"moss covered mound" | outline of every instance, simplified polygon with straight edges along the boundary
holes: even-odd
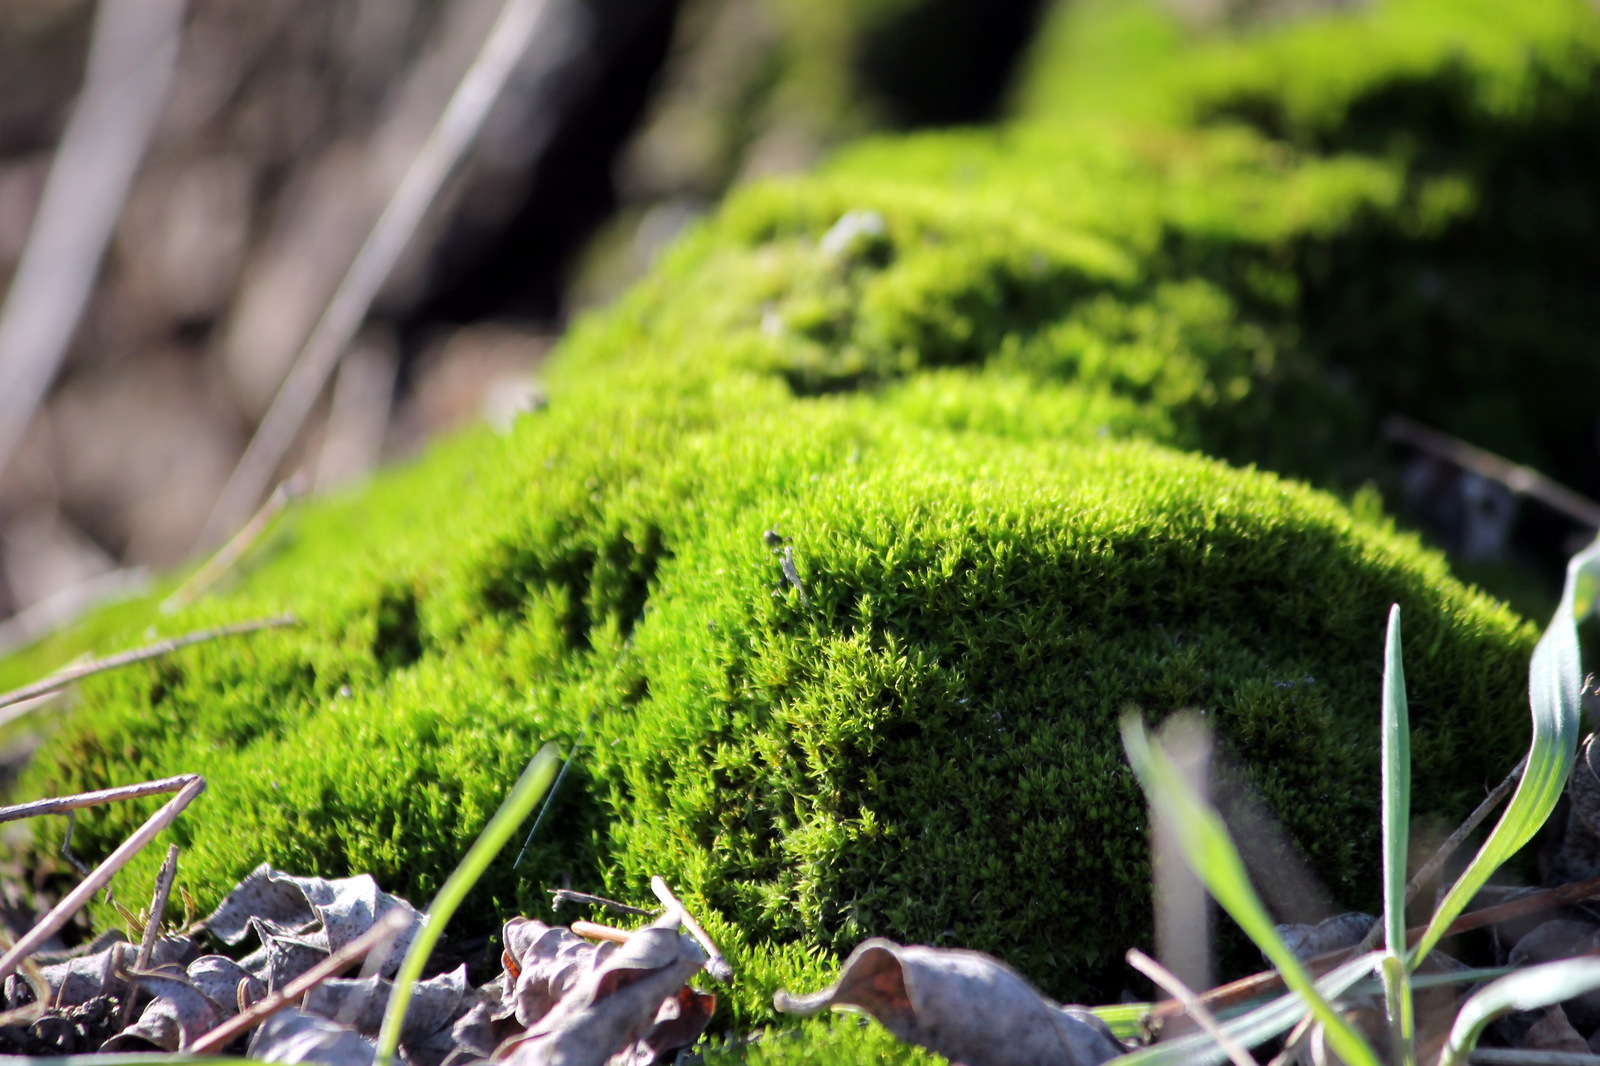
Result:
[[[36,789],[68,789],[187,767],[209,774],[213,789],[182,825],[187,877],[209,894],[263,860],[298,869],[372,871],[389,889],[426,899],[538,738],[589,736],[582,783],[569,787],[529,867],[500,866],[482,888],[483,911],[542,906],[541,888],[566,879],[638,896],[649,873],[664,873],[712,906],[751,944],[791,942],[842,951],[869,933],[996,951],[1064,996],[1115,993],[1119,954],[1145,935],[1149,905],[1141,802],[1116,744],[1115,718],[1132,705],[1157,718],[1185,706],[1205,709],[1320,873],[1347,899],[1369,895],[1376,826],[1376,685],[1384,608],[1396,600],[1408,609],[1420,804],[1434,810],[1464,807],[1526,730],[1519,691],[1532,633],[1501,606],[1454,583],[1438,559],[1314,490],[1148,444],[1014,442],[924,428],[850,396],[789,402],[768,382],[681,400],[667,416],[558,400],[506,441],[476,441],[361,500],[306,514],[294,544],[227,603],[228,612],[294,609],[306,627],[118,674],[99,682],[34,779]],[[108,848],[138,817],[129,809],[79,828],[85,850]],[[801,588],[791,585],[763,533],[788,536]]]
[[[1149,930],[1142,806],[1115,744],[1115,718],[1131,705],[1156,719],[1185,706],[1204,709],[1260,794],[1345,903],[1371,903],[1376,842],[1376,719],[1383,619],[1391,601],[1405,607],[1419,807],[1458,815],[1522,742],[1530,626],[1450,576],[1443,562],[1385,524],[1368,494],[1351,506],[1246,462],[1340,486],[1375,469],[1369,426],[1391,395],[1331,359],[1337,317],[1310,294],[1360,285],[1362,256],[1389,241],[1446,269],[1479,212],[1469,176],[1428,168],[1404,152],[1279,139],[1271,130],[1152,113],[1107,126],[1038,118],[999,131],[940,134],[860,145],[818,175],[741,192],[623,302],[577,327],[549,368],[550,405],[504,437],[466,436],[356,497],[311,505],[284,523],[271,552],[227,594],[160,624],[169,631],[291,609],[304,624],[99,678],[30,771],[30,792],[60,792],[189,770],[208,774],[212,791],[178,823],[186,879],[204,903],[260,861],[331,876],[359,870],[419,901],[436,888],[538,741],[587,739],[524,868],[501,863],[477,891],[480,930],[511,909],[540,913],[545,886],[565,882],[634,896],[659,872],[697,897],[750,974],[734,1006],[759,1013],[768,990],[868,934],[991,950],[1066,998],[1117,994],[1122,951]],[[78,849],[106,852],[143,816],[134,804],[79,820]],[[1431,330],[1413,301],[1355,322]],[[1512,365],[1520,350],[1497,342],[1477,367]],[[1521,106],[1506,106],[1506,129],[1531,130]],[[1531,442],[1555,419],[1518,417]],[[1578,24],[1578,7],[1549,0],[1544,9]]]

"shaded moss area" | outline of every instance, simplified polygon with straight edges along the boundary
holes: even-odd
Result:
[[[1592,179],[1600,164],[1600,18],[1584,0],[1505,4],[1489,0],[1386,0],[1284,28],[1187,44],[1183,28],[1153,4],[1088,0],[1058,9],[1021,97],[1036,123],[1119,118],[1141,124],[1213,131],[1243,126],[1289,149],[1325,157],[1352,155],[1394,166],[1403,177],[1391,211],[1366,214],[1318,240],[1295,239],[1282,258],[1296,284],[1300,343],[1322,366],[1349,374],[1379,409],[1401,411],[1532,466],[1590,494],[1600,493],[1600,421],[1591,398],[1600,388],[1600,214]]]
[[[1113,123],[1063,124],[1068,107],[994,131],[935,134],[859,145],[817,175],[740,192],[623,302],[575,328],[549,369],[550,405],[502,436],[465,436],[363,492],[298,511],[233,590],[160,625],[172,631],[290,609],[304,624],[98,678],[36,762],[25,787],[38,795],[197,770],[212,788],[176,827],[189,885],[205,904],[259,862],[332,876],[360,870],[419,902],[436,889],[540,740],[583,741],[583,752],[521,869],[498,863],[465,913],[484,932],[509,912],[545,913],[545,888],[562,883],[638,899],[657,872],[688,892],[746,974],[729,1005],[740,1022],[764,1017],[774,985],[819,983],[831,960],[867,934],[993,951],[1063,998],[1115,999],[1126,982],[1122,951],[1149,941],[1144,809],[1115,739],[1119,714],[1202,710],[1257,792],[1341,903],[1370,906],[1375,896],[1378,686],[1387,606],[1405,608],[1418,809],[1459,816],[1525,741],[1529,624],[1452,577],[1441,559],[1387,524],[1369,492],[1346,503],[1280,473],[1346,490],[1380,469],[1372,422],[1399,394],[1336,352],[1378,338],[1432,330],[1415,303],[1360,304],[1363,255],[1439,257],[1484,223],[1473,178],[1355,138],[1338,142],[1349,108],[1304,137],[1228,119],[1223,105],[1187,116],[1154,108]],[[77,849],[108,852],[145,813],[132,804],[79,820]],[[1293,30],[1255,43],[1202,46],[1171,75],[1186,100],[1215,48],[1272,56]],[[1516,368],[1524,350],[1483,335],[1485,357],[1439,387],[1476,388],[1473,367]],[[1539,8],[1590,41],[1593,12],[1552,0]],[[1515,432],[1536,443],[1555,421],[1531,400]],[[1499,113],[1506,130],[1534,130],[1514,98]],[[1410,33],[1406,6],[1370,32]],[[154,856],[142,857],[121,883],[147,882]],[[1394,346],[1394,376],[1422,357]],[[1550,41],[1529,29],[1520,47],[1534,55]]]

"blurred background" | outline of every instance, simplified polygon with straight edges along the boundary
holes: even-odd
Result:
[[[89,602],[140,588],[147,575],[209,551],[247,519],[262,494],[219,507],[226,485],[328,302],[496,21],[503,0],[11,0],[0,6],[0,287],[42,321],[15,351],[47,349],[53,327],[61,356],[17,371],[0,326],[0,653],[49,630]],[[537,28],[478,134],[381,284],[344,358],[303,418],[290,418],[292,447],[268,468],[269,486],[297,471],[307,492],[326,492],[417,451],[430,437],[475,418],[502,418],[538,400],[531,374],[574,314],[612,299],[733,184],[806,168],[839,144],[874,131],[984,122],[1003,116],[1035,35],[1052,16],[1053,0],[545,0]],[[1166,0],[1189,24],[1247,26],[1295,18],[1335,0]],[[82,301],[65,285],[13,285],[31,240],[41,279],[81,275]],[[50,186],[81,193],[50,215]]]

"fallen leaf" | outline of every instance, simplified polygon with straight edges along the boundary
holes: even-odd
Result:
[[[265,984],[233,960],[219,955],[206,955],[195,960],[188,966],[187,975],[197,989],[217,1006],[220,1021],[226,1021],[239,1013],[241,1008],[262,998],[267,993]]]
[[[375,1045],[353,1030],[318,1016],[288,1007],[269,1017],[258,1027],[249,1044],[248,1057],[260,1061],[284,1063],[318,1062],[324,1066],[373,1066],[376,1054]]]
[[[677,997],[690,977],[704,965],[707,955],[693,938],[680,932],[677,912],[670,912],[652,924],[633,932],[627,943],[603,954],[597,948],[594,954],[598,959],[552,1009],[525,1033],[507,1040],[493,1055],[516,1066],[600,1066],[620,1054],[626,1062],[638,1062],[637,1042],[650,1039],[666,1000]],[[676,1016],[667,1020],[675,1029]]]
[[[175,969],[165,972],[136,972],[130,975],[139,988],[155,996],[138,1020],[101,1046],[103,1052],[165,1051],[182,1052],[222,1021],[217,1006],[196,987],[183,972]]]
[[[1125,1053],[1108,1028],[1087,1011],[1061,1006],[1042,996],[1015,971],[992,957],[976,952],[918,946],[904,947],[878,937],[861,943],[843,964],[839,978],[831,987],[801,998],[779,990],[773,1001],[778,1011],[809,1016],[835,1006],[857,1007],[872,1015],[899,1040],[921,1046],[967,1066],[1095,1066]]]
[[[376,921],[393,908],[403,908],[412,918],[410,925],[398,935],[379,973],[392,978],[417,930],[420,916],[407,901],[380,891],[369,874],[340,879],[292,876],[262,864],[243,880],[201,925],[227,944],[236,946],[254,929],[263,942],[263,950],[268,950],[268,934],[320,951],[317,961],[364,934]],[[286,966],[275,975],[283,982],[292,979]],[[248,961],[245,968],[255,971]]]
[[[476,1002],[467,981],[465,964],[457,969],[416,984],[401,1030],[400,1041],[408,1062],[422,1066],[438,1066],[456,1047],[452,1026]],[[363,979],[329,979],[306,994],[301,1009],[350,1027],[369,1039],[377,1037],[392,989],[392,982],[374,975]]]
[[[1522,1043],[1522,1050],[1589,1054],[1589,1044],[1573,1026],[1560,1005],[1549,1007],[1529,1029]]]

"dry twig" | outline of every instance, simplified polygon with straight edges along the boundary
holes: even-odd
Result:
[[[213,509],[201,538],[202,545],[233,525],[237,516],[255,505],[293,443],[338,362],[364,320],[372,302],[400,258],[436,196],[479,133],[491,109],[544,20],[549,0],[506,0],[498,18],[427,139],[411,163],[300,352]]]
[[[298,622],[292,615],[284,615],[201,630],[132,650],[66,668],[39,681],[0,695],[0,709],[53,692],[92,675],[162,656],[192,645],[221,638],[294,625]]]
[[[385,941],[393,940],[411,919],[411,914],[402,908],[393,908],[364,933],[299,977],[198,1039],[187,1051],[195,1056],[217,1052],[236,1038],[268,1017],[297,1000],[322,982],[348,969]]]
[[[63,925],[139,851],[174,820],[206,787],[204,778],[195,775],[177,794],[157,811],[82,882],[65,896],[0,958],[0,981],[15,972],[20,964]]]
[[[141,938],[141,943],[135,960],[134,971],[142,973],[148,971],[155,946],[160,936],[160,931],[177,868],[178,850],[177,845],[169,845],[167,855],[157,877],[151,905]],[[126,1028],[132,1017],[136,997],[130,993],[122,1002],[117,1027],[118,1031]]]
[[[300,497],[305,492],[305,478],[298,473],[280,484],[250,519],[234,536],[162,603],[161,611],[171,613],[190,605],[200,598],[243,557],[277,515],[289,504]]]
[[[1393,415],[1384,420],[1383,433],[1391,440],[1427,453],[1488,480],[1501,484],[1512,493],[1534,499],[1581,525],[1591,529],[1600,529],[1600,504],[1554,481],[1535,470],[1515,463],[1445,433],[1398,415]]]
[[[1259,1066],[1248,1052],[1223,1030],[1217,1018],[1201,1001],[1199,996],[1165,967],[1136,948],[1125,953],[1127,962],[1184,1005],[1187,1014],[1203,1030],[1214,1039],[1236,1066]]]
[[[141,798],[152,795],[176,792],[198,778],[198,774],[185,774],[169,778],[59,797],[53,797],[0,808],[0,823],[38,816],[61,813],[117,801]]]
[[[705,931],[676,897],[661,876],[653,876],[651,882],[653,892],[666,908],[676,911],[682,924],[700,944],[708,956],[705,969],[716,980],[726,982],[732,979],[734,970]]]

